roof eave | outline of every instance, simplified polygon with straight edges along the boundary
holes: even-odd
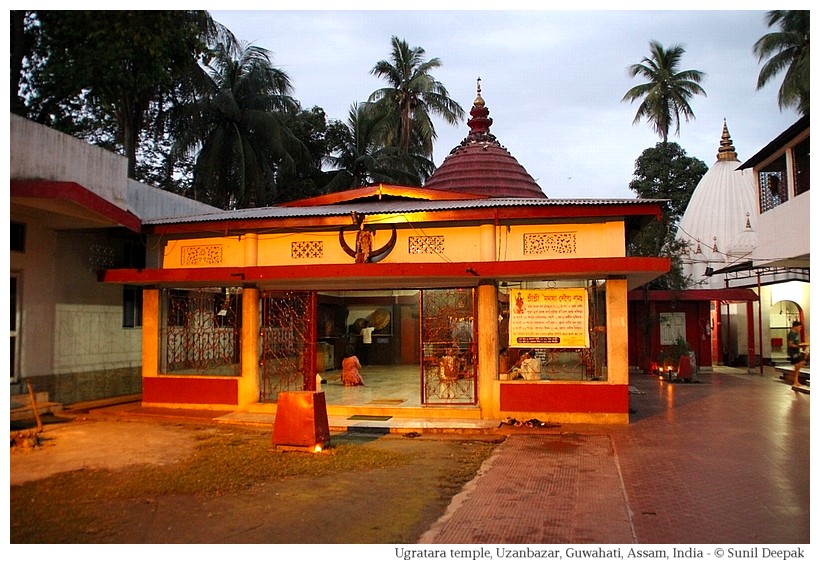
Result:
[[[639,200],[607,203],[600,201],[593,202],[544,200],[536,205],[528,200],[520,205],[490,205],[452,209],[407,211],[403,213],[404,221],[411,222],[438,223],[442,222],[463,223],[527,220],[558,220],[565,221],[615,218],[628,220],[630,226],[661,218],[660,202],[653,200]],[[370,210],[360,211],[353,202],[348,210],[316,215],[316,208],[309,208],[311,213],[302,215],[297,208],[287,208],[294,212],[286,217],[233,218],[223,219],[182,219],[178,222],[146,224],[148,231],[155,234],[181,234],[218,233],[224,235],[274,229],[308,228],[325,229],[351,225],[350,213],[355,211],[375,220],[384,215],[391,216],[395,214]]]

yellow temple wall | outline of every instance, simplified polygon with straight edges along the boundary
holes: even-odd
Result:
[[[488,245],[488,230],[480,225],[457,227],[408,227],[404,224],[397,225],[397,239],[394,247],[382,263],[478,262],[485,260],[542,260],[546,258],[592,258],[625,256],[625,231],[623,221],[575,224],[500,225],[495,227],[495,253],[482,252],[482,245]],[[340,245],[338,231],[321,231],[200,238],[168,241],[164,249],[163,268],[274,266],[290,264],[345,264],[353,260]],[[375,233],[373,248],[378,249],[389,241],[392,231],[372,225]],[[355,247],[355,228],[345,231],[345,240],[350,248]]]

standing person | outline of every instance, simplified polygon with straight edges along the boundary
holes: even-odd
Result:
[[[370,350],[372,343],[372,334],[375,328],[368,323],[361,329],[361,339],[362,347],[361,356],[362,356],[361,360],[363,365],[369,365]]]
[[[809,345],[806,343],[801,343],[801,330],[802,324],[799,320],[795,320],[792,324],[792,328],[787,335],[787,352],[790,363],[794,365],[793,382],[793,386],[797,386],[800,384],[799,380],[800,370],[804,365],[808,358],[807,354],[802,349]]]
[[[357,386],[364,385],[362,377],[359,371],[361,364],[359,360],[355,354],[354,349],[350,344],[346,349],[345,354],[342,360],[342,368],[341,379],[344,386]]]

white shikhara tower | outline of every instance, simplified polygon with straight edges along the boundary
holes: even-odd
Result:
[[[707,275],[707,268],[711,272],[750,260],[756,243],[755,226],[759,216],[753,170],[738,170],[740,164],[725,121],[716,162],[703,177],[695,189],[679,225],[677,239],[688,242],[688,252],[683,265],[683,274],[691,277],[690,288],[715,289],[724,287],[723,276],[712,277]]]

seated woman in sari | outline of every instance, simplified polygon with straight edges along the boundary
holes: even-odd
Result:
[[[352,346],[348,346],[342,361],[342,368],[341,379],[344,386],[355,386],[364,385],[363,380],[359,372],[361,365],[359,360],[356,356]]]

